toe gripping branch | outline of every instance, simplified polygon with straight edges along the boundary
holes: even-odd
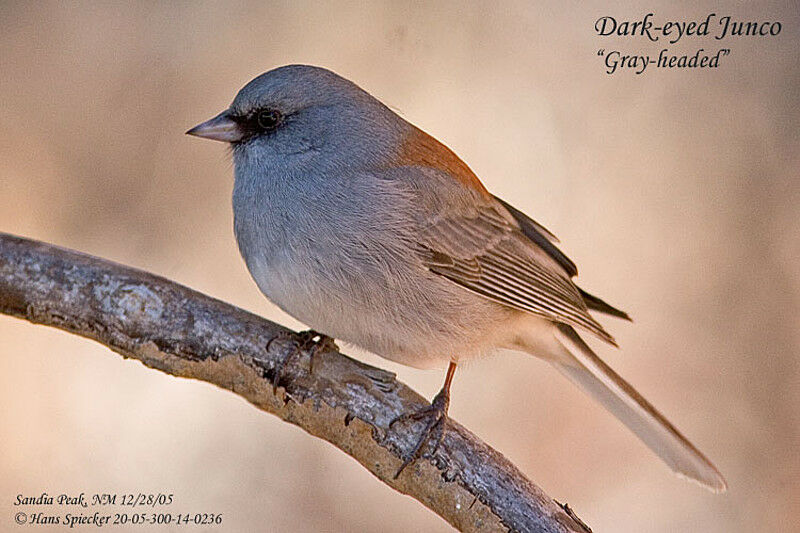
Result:
[[[304,352],[308,352],[309,356],[309,373],[313,373],[314,360],[317,354],[328,351],[339,351],[339,347],[335,343],[334,339],[313,330],[309,330],[297,333],[287,331],[282,331],[268,342],[265,349],[269,351],[275,341],[282,343],[287,343],[290,347],[288,351],[275,366],[273,373],[273,393],[277,393],[277,390],[281,383],[285,374],[288,364]]]
[[[456,367],[455,363],[451,362],[448,368],[444,386],[434,398],[430,405],[418,411],[404,414],[397,417],[389,424],[390,429],[396,422],[428,420],[415,446],[406,457],[394,476],[396,480],[405,468],[421,456],[424,445],[429,442],[431,449],[431,454],[435,454],[444,436],[450,400],[450,387]]]

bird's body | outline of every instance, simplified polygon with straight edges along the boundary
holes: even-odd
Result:
[[[507,347],[544,358],[600,401],[632,429],[675,470],[719,491],[725,483],[713,466],[654,409],[585,345],[572,328],[580,328],[614,345],[614,340],[589,313],[589,308],[621,316],[627,315],[576,288],[571,278],[577,273],[573,263],[555,247],[552,235],[528,217],[491,195],[465,163],[446,147],[412,125],[351,82],[325,69],[296,65],[276,69],[258,77],[241,90],[229,109],[190,133],[231,142],[235,168],[233,200],[236,238],[247,266],[262,292],[279,307],[320,333],[348,342],[400,363],[421,368],[439,367]]]
[[[433,178],[421,169],[399,172],[386,170],[393,153],[376,151],[345,174],[327,165],[325,149],[315,149],[270,161],[251,161],[244,150],[233,149],[236,166],[234,193],[235,232],[242,254],[260,289],[270,300],[297,319],[324,334],[348,342],[401,363],[422,368],[445,367],[451,359],[465,359],[496,347],[500,339],[486,334],[520,313],[473,293],[426,268],[416,244],[428,221],[418,215],[423,203],[431,205],[425,212],[432,214],[443,211],[446,204],[458,200],[457,194],[434,194],[440,189],[431,189],[425,199],[423,180]],[[354,203],[351,196],[353,188],[361,191],[361,201]],[[470,194],[467,189],[455,189],[455,193]]]

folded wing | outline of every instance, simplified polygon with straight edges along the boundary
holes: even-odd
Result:
[[[607,342],[616,346],[614,339],[590,314],[580,291],[573,283],[568,271],[542,247],[526,236],[501,204],[487,201],[468,214],[441,213],[425,226],[418,238],[421,256],[427,268],[477,293],[510,307],[535,314],[554,321],[585,329]]]

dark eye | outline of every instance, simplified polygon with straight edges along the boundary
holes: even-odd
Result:
[[[265,109],[260,111],[259,111],[256,118],[258,126],[263,130],[270,130],[277,126],[281,119],[281,115],[278,111],[270,109]]]

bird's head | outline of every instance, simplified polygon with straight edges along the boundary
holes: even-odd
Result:
[[[377,100],[348,80],[324,68],[304,65],[287,65],[267,72],[255,78],[241,89],[229,107],[213,118],[190,129],[186,134],[230,143],[236,151],[260,150],[273,154],[294,154],[334,143],[340,151],[346,139],[347,147],[358,151],[358,146],[376,146],[376,140],[397,128],[397,116]]]

